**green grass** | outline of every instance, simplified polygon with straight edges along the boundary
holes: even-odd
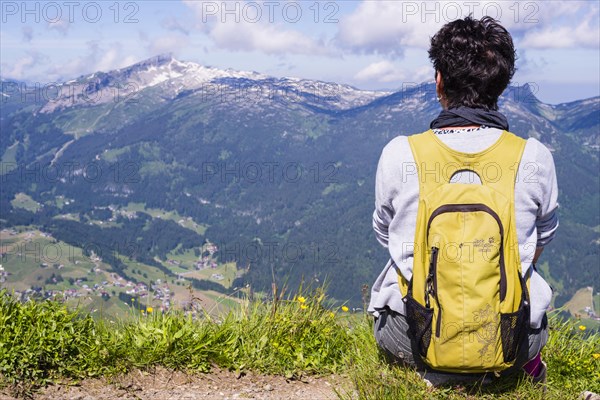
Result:
[[[12,236],[1,234],[0,238],[3,248],[7,253],[2,262],[5,271],[10,272],[6,284],[17,290],[25,290],[33,285],[38,286],[43,285],[45,280],[53,274],[59,274],[66,280],[56,285],[47,285],[47,289],[65,289],[68,278],[81,278],[87,276],[89,271],[94,265],[83,253],[82,249],[74,247],[65,243],[43,235],[39,230],[29,230]],[[54,267],[61,264],[65,267],[59,269]],[[101,266],[107,268],[106,264]],[[98,277],[98,281],[103,280]],[[42,264],[46,264],[45,268]]]
[[[183,250],[176,249],[167,254],[167,260],[172,261],[178,261],[180,265],[172,264],[156,259],[173,272],[185,278],[192,278],[210,280],[217,282],[227,289],[230,289],[232,283],[235,279],[238,272],[235,262],[217,264],[217,268],[210,268],[196,269],[195,264],[199,259],[194,250],[202,251],[202,247]],[[224,279],[218,280],[213,278],[214,273],[222,275]]]
[[[117,321],[97,320],[85,312],[71,310],[59,302],[51,301],[20,303],[5,292],[0,292],[0,387],[8,387],[13,393],[26,394],[38,387],[56,381],[119,374],[135,369],[148,369],[159,365],[177,370],[207,372],[216,367],[242,372],[250,370],[260,373],[283,375],[291,379],[311,374],[339,374],[350,383],[347,389],[340,389],[338,395],[342,399],[373,399],[542,399],[542,392],[525,379],[508,380],[482,387],[476,386],[428,388],[418,374],[411,369],[389,366],[383,360],[373,339],[371,318],[362,314],[350,314],[328,304],[321,288],[303,296],[276,301],[243,301],[241,305],[218,317],[202,314],[197,318],[175,311],[164,314],[151,310],[141,312],[132,308],[132,318]],[[550,339],[542,355],[548,364],[548,399],[575,399],[583,390],[600,391],[600,337],[580,329],[578,323],[560,321],[550,317]]]
[[[330,183],[322,192],[322,195],[325,196],[333,192],[339,192],[344,190],[347,185],[343,184],[334,183]]]
[[[114,163],[119,161],[119,156],[121,156],[127,153],[131,152],[132,146],[130,145],[128,146],[124,146],[120,148],[110,149],[105,150],[101,155],[102,159],[110,163]]]
[[[0,170],[0,175],[3,175],[17,168],[16,159],[16,155],[18,147],[19,142],[17,141],[7,148],[4,153],[0,159],[0,161],[3,166]]]
[[[42,206],[28,195],[24,193],[17,193],[14,198],[11,202],[12,206],[16,208],[22,208],[28,211],[37,212]]]
[[[321,120],[303,119],[299,123],[301,131],[306,132],[307,136],[313,139],[316,139],[323,135],[327,133],[329,128],[325,122]]]
[[[61,214],[54,216],[53,215],[53,219],[62,219],[80,222],[80,219],[78,214],[72,213],[69,213],[65,214]]]
[[[542,357],[548,365],[548,382],[546,396],[527,379],[521,376],[493,382],[485,386],[477,384],[463,386],[459,385],[435,388],[428,388],[417,374],[410,369],[399,367],[392,367],[383,362],[381,354],[377,350],[372,331],[372,324],[366,321],[359,325],[352,335],[357,344],[350,355],[349,374],[361,399],[530,399],[575,399],[586,389],[600,394],[600,335],[596,334],[586,337],[585,332],[579,328],[579,323],[559,321],[554,315],[550,317],[550,338],[543,352]],[[341,393],[340,397],[344,399],[356,398],[350,393]]]
[[[167,220],[171,220],[183,227],[191,230],[201,235],[204,235],[208,226],[204,224],[195,222],[191,217],[185,217],[174,211],[166,211],[162,209],[152,208],[146,208],[144,203],[129,203],[127,207],[123,207],[123,211],[136,212],[143,212],[148,214],[154,218],[157,218]]]
[[[91,133],[100,126],[105,125],[106,121],[106,117],[111,110],[112,106],[111,102],[106,104],[100,105],[93,107],[79,107],[66,112],[55,120],[55,123],[67,134],[73,135],[76,139]]]

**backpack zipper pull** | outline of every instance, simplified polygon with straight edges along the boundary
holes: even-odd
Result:
[[[437,261],[439,248],[435,246],[431,248],[431,258],[428,279],[430,286],[428,294],[433,296],[437,304],[437,314],[436,327],[435,331],[436,337],[440,337],[441,323],[441,312],[442,312],[437,294],[437,270]]]
[[[425,288],[425,304],[426,308],[430,308],[430,298],[432,282],[432,278],[431,273],[427,278]]]
[[[434,280],[435,278],[435,265],[437,261],[437,247],[432,247],[431,256],[428,275],[426,279],[425,288],[425,304],[427,308],[430,308],[430,296],[435,296]]]

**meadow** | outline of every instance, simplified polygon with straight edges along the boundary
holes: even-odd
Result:
[[[160,367],[191,373],[209,373],[214,369],[269,375],[280,375],[292,380],[310,376],[338,376],[350,383],[348,389],[338,389],[337,394],[340,399],[542,399],[575,399],[584,391],[600,392],[600,336],[577,322],[559,320],[555,314],[550,317],[550,339],[542,355],[548,364],[548,379],[546,397],[541,389],[523,377],[493,382],[487,385],[429,387],[414,370],[387,365],[378,350],[372,334],[372,320],[367,314],[350,312],[347,307],[331,304],[321,288],[292,297],[279,296],[275,299],[243,299],[240,305],[219,316],[207,312],[195,317],[181,311],[157,312],[151,306],[141,310],[131,306],[129,318],[118,320],[95,319],[87,312],[70,308],[59,301],[27,302],[22,304],[4,290],[0,294],[0,386],[13,395],[28,396],[40,388],[53,383],[76,382],[88,377],[116,376],[137,370],[147,371]]]

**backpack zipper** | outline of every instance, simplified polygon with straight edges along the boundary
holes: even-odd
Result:
[[[431,248],[431,256],[429,272],[426,282],[426,304],[427,308],[430,308],[430,303],[429,296],[432,295],[436,302],[438,308],[438,312],[436,322],[436,337],[439,337],[441,332],[441,308],[437,294],[437,264],[438,254],[439,248],[435,246]]]
[[[437,248],[432,246],[431,252],[431,256],[429,266],[429,270],[428,275],[426,279],[425,286],[425,304],[426,308],[431,308],[430,303],[430,295],[435,295],[435,290],[433,285],[435,274],[435,266],[437,255]]]

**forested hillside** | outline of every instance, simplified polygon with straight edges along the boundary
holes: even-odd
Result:
[[[361,286],[372,283],[387,259],[386,251],[376,242],[371,227],[375,170],[381,150],[393,137],[423,131],[439,110],[432,84],[412,84],[395,93],[370,92],[332,83],[294,79],[277,79],[259,74],[216,70],[160,56],[119,71],[101,72],[75,79],[51,90],[40,87],[34,97],[21,82],[3,81],[0,152],[2,158],[0,227],[32,226],[84,251],[89,256],[92,248],[119,275],[135,280],[127,259],[155,268],[168,277],[176,276],[167,262],[175,254],[192,253],[208,241],[218,246],[218,262],[236,261],[238,272],[231,288],[249,285],[256,290],[270,290],[272,281],[294,288],[302,281],[328,281],[331,296],[362,307]],[[552,149],[557,168],[560,191],[560,233],[542,257],[558,292],[557,306],[568,299],[578,289],[585,286],[600,287],[600,191],[598,151],[600,97],[554,106],[539,102],[528,85],[510,87],[501,98],[500,110],[508,116],[512,131],[523,137],[536,137]],[[212,280],[193,280],[195,287],[224,292],[233,290]],[[16,265],[18,256],[4,250],[3,265]],[[180,219],[168,220],[158,216],[175,211]],[[197,229],[182,223],[189,218]]]

